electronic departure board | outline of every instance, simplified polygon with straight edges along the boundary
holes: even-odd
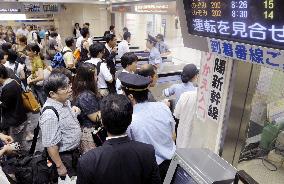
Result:
[[[220,39],[228,40],[262,46],[273,48],[284,49],[284,0],[183,0],[184,4],[188,27],[189,34]]]

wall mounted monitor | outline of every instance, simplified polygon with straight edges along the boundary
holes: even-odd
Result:
[[[200,36],[220,39],[244,43],[278,49],[284,49],[284,13],[283,9],[284,5],[284,0],[183,0],[189,34]]]

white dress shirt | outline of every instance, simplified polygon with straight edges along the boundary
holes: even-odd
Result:
[[[124,54],[128,52],[130,52],[129,46],[127,41],[125,40],[121,41],[118,45],[118,53],[117,58],[120,59],[123,55]]]
[[[81,45],[84,38],[82,37],[84,36],[79,36],[81,37],[77,38],[76,44],[76,48],[79,48],[81,51]],[[90,46],[93,42],[91,37],[87,39],[89,40],[88,41],[88,42]]]
[[[100,67],[100,73],[98,75],[98,88],[101,89],[105,89],[107,88],[107,84],[106,81],[111,81],[113,79],[111,74],[108,68],[107,67],[106,63],[103,62],[102,61],[100,58],[91,58],[91,59],[84,62],[89,63],[96,65],[97,67],[98,62],[102,62],[101,64]]]

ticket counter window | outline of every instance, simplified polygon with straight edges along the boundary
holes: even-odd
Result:
[[[258,67],[259,74],[257,79],[252,88],[254,88],[251,98],[250,113],[248,126],[246,132],[244,145],[242,146],[241,153],[239,157],[238,170],[244,170],[260,183],[269,183],[278,184],[283,183],[284,179],[284,105],[284,72],[263,67]]]

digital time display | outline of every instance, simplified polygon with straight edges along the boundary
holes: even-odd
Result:
[[[284,49],[284,0],[183,0],[184,4],[187,21],[188,30],[189,34],[220,39],[228,40],[273,48]]]

